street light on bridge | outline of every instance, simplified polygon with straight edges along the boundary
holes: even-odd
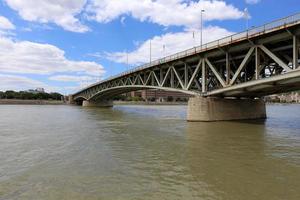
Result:
[[[202,38],[203,24],[203,14],[205,11],[203,8],[201,11],[201,23],[200,36],[200,44],[202,50]]]
[[[246,20],[246,30],[250,29],[249,28],[249,24],[250,14],[247,7],[246,9],[245,7],[244,11],[243,15],[244,13],[244,17]]]

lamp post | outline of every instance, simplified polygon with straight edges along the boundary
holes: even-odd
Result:
[[[244,16],[246,20],[246,30],[250,29],[249,28],[249,21],[250,15],[247,7],[246,9],[245,7],[244,12]]]
[[[195,37],[195,31],[193,31],[192,34],[193,39],[194,47],[196,46]]]
[[[202,50],[202,38],[203,24],[203,13],[206,11],[202,9],[201,12],[201,25],[200,38],[200,44]]]

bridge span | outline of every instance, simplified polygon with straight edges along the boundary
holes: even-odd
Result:
[[[70,99],[85,106],[111,106],[110,99],[116,95],[132,91],[150,89],[157,89],[182,92],[195,96],[189,99],[187,120],[192,121],[207,121],[266,118],[265,104],[260,98],[267,95],[298,90],[300,90],[299,49],[300,29],[300,13],[245,31],[172,55],[157,60],[117,75],[91,85],[70,96]]]

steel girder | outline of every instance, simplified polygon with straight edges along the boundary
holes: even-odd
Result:
[[[74,99],[82,98],[87,100],[94,99],[111,97],[112,93],[114,95],[136,90],[151,89],[157,89],[173,91],[177,91],[193,95],[212,96],[252,97],[257,97],[275,93],[282,92],[271,78],[280,75],[282,83],[286,74],[292,73],[299,70],[299,31],[294,32],[298,34],[291,34],[287,37],[283,32],[277,33],[285,36],[281,38],[273,34],[274,40],[267,37],[265,41],[260,37],[255,40],[241,42],[224,48],[220,48],[213,51],[204,52],[152,67],[114,78],[114,79],[95,84],[73,95]],[[293,81],[288,86],[294,89],[300,89],[300,81],[295,76]],[[255,81],[256,85],[265,84],[270,84],[265,87],[261,85],[261,88],[268,88],[268,90],[262,89],[253,90],[255,85],[248,84]],[[271,86],[276,87],[270,90]]]

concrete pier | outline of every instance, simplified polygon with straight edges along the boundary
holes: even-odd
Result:
[[[73,98],[73,95],[69,95],[68,98],[68,102],[66,103],[71,104],[75,104],[75,102]]]
[[[256,119],[266,119],[266,112],[265,101],[258,99],[233,99],[213,98],[193,97],[189,99],[188,106],[187,117],[187,121],[203,121],[207,122],[214,121],[224,121],[235,120]]]
[[[109,100],[103,101],[105,100],[97,102],[92,101],[88,101],[86,100],[82,102],[82,106],[85,107],[113,107],[113,102]]]

